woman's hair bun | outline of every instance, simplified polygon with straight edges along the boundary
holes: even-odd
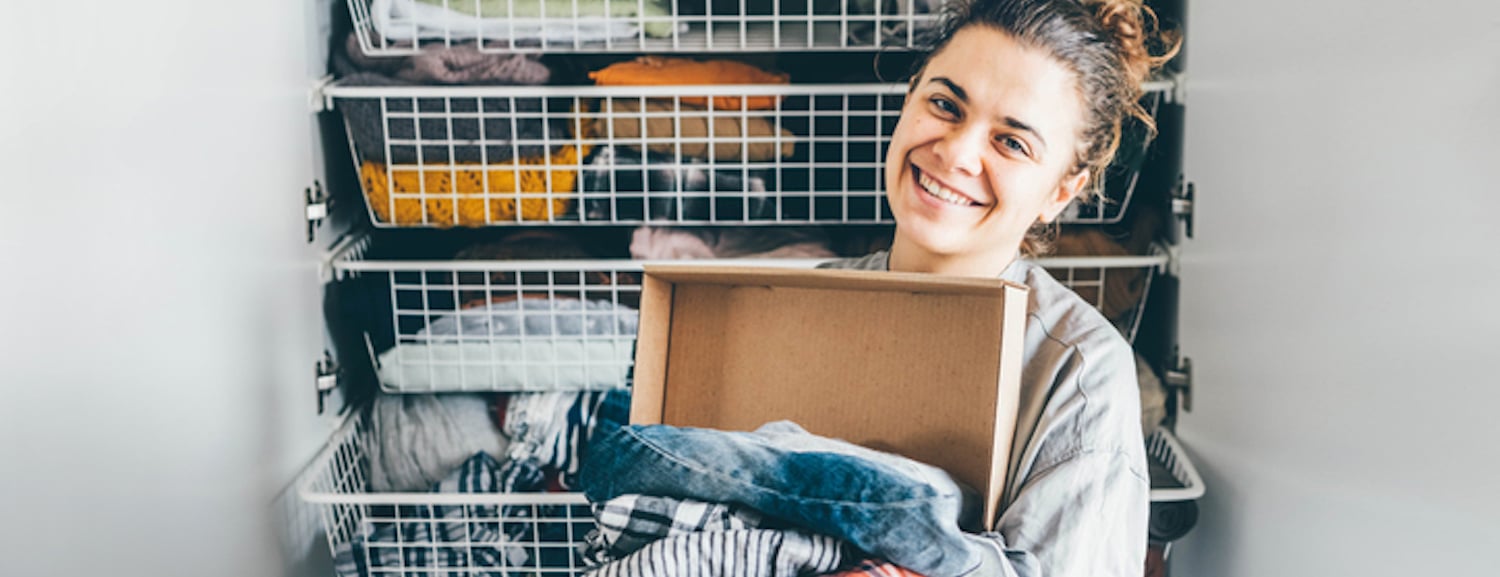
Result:
[[[1151,72],[1175,56],[1180,46],[1180,36],[1173,31],[1160,30],[1155,12],[1140,0],[1082,0],[1083,5],[1092,8],[1102,27],[1113,36],[1118,47],[1121,60],[1131,80],[1137,83],[1144,81]]]

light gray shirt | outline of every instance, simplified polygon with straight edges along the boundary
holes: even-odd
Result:
[[[1029,287],[1019,412],[998,531],[984,535],[997,551],[974,575],[1033,577],[1138,577],[1144,569],[1149,509],[1149,478],[1140,421],[1140,405],[1133,350],[1114,326],[1099,312],[1031,261],[1015,260],[1000,278]],[[867,256],[824,263],[820,268],[888,270],[888,252],[879,252]]]

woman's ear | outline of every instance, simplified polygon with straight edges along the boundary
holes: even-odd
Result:
[[[1089,180],[1089,170],[1079,170],[1076,175],[1066,176],[1060,181],[1057,187],[1044,202],[1040,218],[1042,223],[1052,223],[1057,217],[1088,184]]]

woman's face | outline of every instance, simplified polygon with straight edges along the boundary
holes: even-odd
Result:
[[[969,26],[957,32],[945,48],[931,58],[908,94],[889,148],[885,170],[888,198],[898,225],[892,255],[892,269],[993,276],[1013,259],[1029,227],[1039,219],[1052,221],[1087,181],[1087,171],[1073,171],[1082,111],[1073,74],[1045,53],[1019,45],[1008,34],[986,26]]]

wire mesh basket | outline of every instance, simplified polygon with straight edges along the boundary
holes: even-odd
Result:
[[[892,222],[883,191],[885,151],[900,114],[907,86],[900,84],[529,87],[383,87],[334,85],[323,90],[343,115],[370,218],[376,227],[473,227],[524,224],[610,225],[648,223],[764,225],[809,223],[868,224]],[[1106,186],[1104,201],[1076,205],[1060,219],[1066,223],[1116,222],[1127,208],[1144,152],[1126,145],[1114,174],[1123,186]]]
[[[540,577],[571,577],[585,572],[582,554],[588,532],[596,526],[590,508],[581,493],[377,493],[367,491],[366,424],[362,417],[354,414],[333,436],[311,466],[300,489],[300,498],[318,508],[338,577],[370,577],[382,575],[522,575]],[[1171,433],[1162,428],[1147,439],[1147,454],[1156,462],[1165,463],[1182,487],[1151,490],[1153,506],[1195,499],[1203,494],[1202,480]]]
[[[357,414],[344,423],[313,463],[300,492],[301,498],[319,508],[338,577],[370,577],[384,575],[490,575],[560,577],[579,575],[584,571],[581,554],[586,534],[595,527],[591,510],[580,493],[375,493],[367,491],[366,422]]]
[[[391,56],[415,53],[425,43],[448,46],[470,43],[486,52],[713,52],[904,49],[921,48],[926,35],[937,27],[943,0],[346,0],[362,50],[370,56]]]
[[[1204,483],[1196,468],[1180,443],[1170,431],[1164,428],[1159,428],[1146,439],[1147,455],[1153,462],[1161,467],[1173,481],[1167,486],[1153,487],[1150,494],[1152,503],[1162,503],[1195,500],[1202,497],[1205,491]]]
[[[634,340],[642,270],[650,261],[610,260],[493,261],[360,260],[346,257],[335,260],[334,269],[344,276],[359,276],[362,289],[373,293],[364,338],[382,390],[409,393],[476,391],[601,390],[629,386],[634,357]],[[1168,261],[1166,255],[1130,257],[1064,257],[1037,260],[1055,276],[1109,315],[1127,338],[1133,338],[1154,272]],[[695,260],[702,264],[811,268],[824,261],[796,259]],[[1130,284],[1129,290],[1114,291],[1115,284]]]

